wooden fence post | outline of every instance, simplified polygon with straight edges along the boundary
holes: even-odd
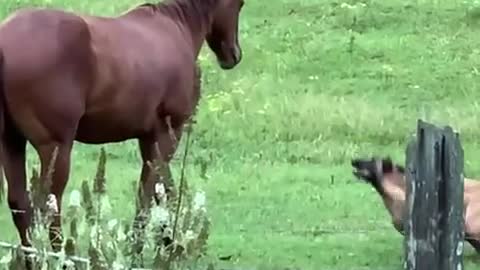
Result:
[[[440,128],[418,119],[417,126],[417,136],[411,140],[407,147],[406,156],[407,206],[405,224],[405,270],[463,270],[463,241],[464,235],[463,194],[464,186],[463,171],[464,165],[463,161],[464,155],[458,134],[449,127]]]

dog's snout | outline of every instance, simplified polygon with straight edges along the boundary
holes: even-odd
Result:
[[[360,164],[360,160],[356,159],[352,159],[351,161],[351,165],[354,167],[359,167]]]

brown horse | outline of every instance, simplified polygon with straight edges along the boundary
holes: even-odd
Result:
[[[54,149],[58,149],[52,182],[51,191],[56,197],[60,213],[63,193],[69,177],[71,152],[74,141],[92,144],[98,144],[138,139],[143,165],[140,178],[145,192],[153,189],[145,183],[150,170],[146,163],[159,157],[168,163],[176,150],[177,144],[181,137],[183,125],[194,112],[200,95],[195,78],[197,57],[205,40],[214,53],[221,68],[226,70],[234,68],[241,60],[242,54],[238,39],[238,22],[244,0],[168,0],[157,4],[144,4],[116,17],[101,17],[76,14],[60,10],[28,8],[19,10],[4,21],[0,28],[0,82],[2,163],[8,185],[8,204],[12,211],[13,220],[18,230],[22,245],[31,246],[26,234],[31,222],[31,209],[26,190],[26,141],[30,142],[37,152],[41,163],[41,177],[46,176],[48,164]],[[50,236],[53,250],[59,250],[62,238],[54,237],[61,232],[61,221],[58,214],[50,228]],[[177,139],[168,135],[170,126]],[[157,142],[160,151],[155,151]]]
[[[354,168],[353,174],[360,179],[372,185],[377,192],[381,197],[386,208],[389,212],[394,227],[398,232],[403,234],[404,212],[406,205],[406,183],[405,170],[403,166],[393,163],[390,158],[385,158],[381,159],[372,157],[367,159],[353,159],[351,163]],[[469,178],[464,178],[464,207],[465,229],[465,240],[471,244],[479,254],[480,252],[480,182]]]

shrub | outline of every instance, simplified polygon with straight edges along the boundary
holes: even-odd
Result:
[[[184,176],[185,158],[183,163],[178,196],[172,196],[177,192],[168,192],[168,186],[172,184],[158,178],[165,168],[157,161],[153,164],[155,193],[147,208],[137,199],[137,207],[140,214],[132,226],[125,224],[110,215],[111,206],[106,191],[105,167],[107,160],[106,151],[102,148],[100,154],[96,175],[91,188],[86,180],[82,183],[81,191],[72,190],[68,205],[63,209],[64,223],[70,226],[63,226],[64,240],[62,250],[58,253],[51,252],[48,234],[48,227],[57,211],[55,195],[48,193],[51,182],[51,169],[44,181],[40,180],[36,169],[32,172],[30,195],[34,212],[34,220],[30,232],[33,248],[17,247],[11,246],[11,251],[0,260],[4,264],[10,269],[23,269],[26,261],[32,262],[33,269],[124,269],[134,267],[150,267],[154,269],[184,269],[198,263],[200,258],[206,254],[210,223],[206,209],[204,192],[200,190],[194,191],[188,186]],[[55,162],[57,150],[54,150],[50,169]],[[185,157],[188,150],[188,136],[185,149]],[[88,255],[88,259],[79,257]]]

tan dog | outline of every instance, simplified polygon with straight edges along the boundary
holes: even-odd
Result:
[[[358,178],[372,185],[382,198],[384,204],[391,216],[393,225],[397,231],[403,234],[403,216],[405,205],[406,195],[405,170],[403,166],[393,163],[390,158],[372,158],[368,159],[353,159],[351,163],[354,168],[353,174]],[[469,242],[475,249],[480,254],[480,182],[469,178],[464,178],[464,206],[465,228],[465,240]]]

